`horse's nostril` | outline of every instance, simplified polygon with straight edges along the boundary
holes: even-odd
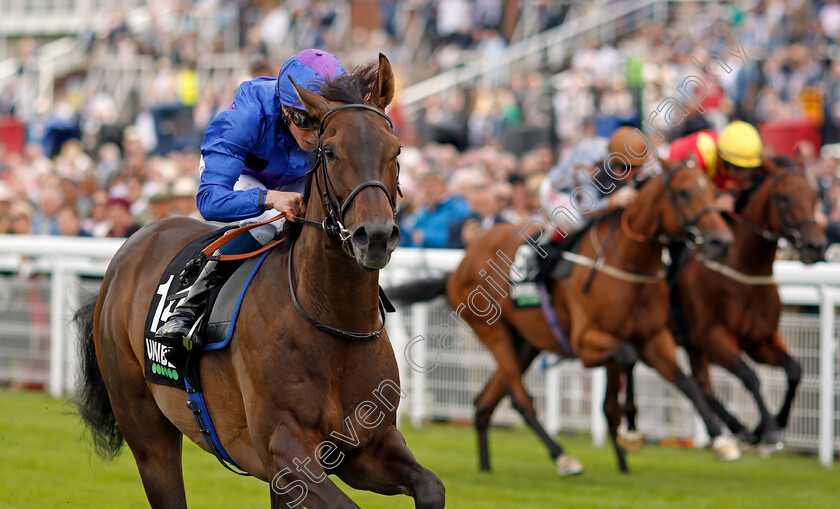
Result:
[[[396,248],[399,243],[400,238],[401,234],[400,229],[397,225],[393,225],[391,230],[391,234],[388,241],[388,246],[392,249]]]
[[[352,235],[352,241],[356,246],[361,248],[367,246],[369,242],[367,232],[364,226],[361,226],[356,229]]]
[[[826,247],[824,244],[810,242],[806,243],[802,246],[802,257],[808,261],[820,261],[824,259],[824,255]]]
[[[720,257],[724,257],[728,254],[731,244],[727,239],[716,237],[710,237],[707,244],[709,249],[710,254]]]
[[[361,226],[356,229],[352,235],[352,242],[357,248],[364,249],[379,249],[379,248],[392,250],[398,245],[400,236],[400,229],[394,224],[389,225],[373,225]]]

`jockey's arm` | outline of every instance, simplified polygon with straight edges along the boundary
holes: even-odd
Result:
[[[596,197],[594,206],[586,210],[583,204],[573,205],[572,201],[575,188],[557,189],[547,177],[542,183],[540,189],[540,198],[543,209],[549,214],[557,207],[573,207],[588,218],[593,219],[608,214],[617,209],[626,207],[636,200],[637,191],[629,186],[625,186],[604,196],[602,192],[591,182],[584,182],[580,187],[583,191],[578,195],[578,199],[587,199],[582,197],[587,195]]]
[[[220,113],[209,124],[202,144],[201,179],[197,196],[197,204],[199,211],[205,219],[213,221],[232,222],[256,216],[271,208],[300,214],[304,209],[302,196],[297,193],[274,191],[255,188],[244,190],[234,190],[234,186],[242,174],[250,148],[255,146],[265,118],[250,85],[246,82],[241,85],[236,94],[232,107]]]
[[[616,210],[625,208],[631,205],[636,201],[638,194],[637,190],[629,186],[624,186],[599,200],[595,208],[586,215],[593,219],[610,213]]]
[[[253,217],[267,210],[265,202],[267,191],[258,188],[236,191],[233,188],[239,177],[244,166],[244,161],[231,156],[227,156],[205,152],[202,157],[201,176],[196,202],[200,213],[205,219],[210,221],[231,222]]]
[[[713,180],[716,190],[716,197],[713,205],[722,211],[730,212],[734,211],[736,196],[739,191],[739,187],[735,181],[729,178],[717,178]]]

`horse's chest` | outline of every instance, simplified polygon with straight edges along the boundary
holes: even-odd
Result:
[[[781,308],[777,295],[770,294],[765,290],[759,288],[753,291],[743,292],[738,298],[726,300],[730,303],[724,310],[729,328],[741,342],[752,342],[765,341],[774,334],[777,329]]]

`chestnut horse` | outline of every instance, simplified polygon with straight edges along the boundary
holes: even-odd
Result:
[[[201,357],[200,371],[204,395],[222,446],[238,466],[255,477],[271,483],[271,507],[348,508],[359,507],[326,476],[334,473],[352,487],[390,495],[412,495],[418,508],[444,508],[444,488],[440,479],[417,462],[396,427],[396,410],[401,394],[396,360],[379,315],[378,276],[400,239],[394,215],[400,143],[383,111],[395,92],[390,63],[380,54],[378,68],[375,62],[324,85],[321,95],[295,86],[305,110],[322,120],[320,141],[308,184],[304,224],[290,249],[271,251],[246,294],[230,347]],[[80,321],[88,326],[83,343],[84,382],[78,405],[101,450],[115,456],[124,437],[134,455],[150,505],[154,508],[186,508],[181,461],[182,434],[209,452],[180,389],[147,383],[144,379],[144,320],[161,273],[170,259],[189,242],[214,228],[196,220],[177,218],[153,223],[128,239],[111,261],[94,309],[81,309]],[[341,238],[306,224],[327,227]]]
[[[815,221],[816,194],[805,175],[793,167],[791,161],[764,161],[765,178],[750,195],[733,224],[735,243],[729,256],[719,264],[695,256],[689,260],[677,285],[679,300],[689,332],[685,342],[695,379],[699,382],[707,401],[731,431],[744,440],[756,443],[759,439],[769,451],[781,448],[780,430],[786,426],[801,373],[800,364],[788,354],[785,342],[778,330],[782,306],[772,273],[779,238],[788,238],[800,251],[801,260],[809,264],[822,260],[827,242],[823,230]],[[714,397],[709,376],[710,362],[720,365],[736,376],[755,399],[761,417],[754,436]],[[754,371],[741,357],[742,350],[757,362],[784,368],[788,385],[784,400],[777,415],[771,415],[760,393],[759,380]]]
[[[558,318],[573,351],[586,367],[606,366],[608,370],[618,373],[631,368],[639,357],[686,394],[712,429],[717,426],[697,384],[677,366],[674,339],[668,327],[669,292],[662,276],[662,247],[669,237],[690,233],[711,258],[723,258],[732,240],[732,234],[719,213],[713,209],[714,191],[709,179],[695,170],[663,161],[664,172],[642,184],[636,203],[621,212],[616,212],[595,223],[583,237],[578,254],[598,263],[598,272],[586,265],[576,265],[568,278],[552,282],[550,291]],[[467,247],[464,258],[446,282],[446,292],[450,304],[493,354],[499,368],[475,401],[481,471],[489,471],[488,427],[493,412],[506,393],[511,396],[513,405],[546,446],[561,476],[582,472],[582,465],[549,436],[537,419],[531,400],[522,383],[522,374],[541,350],[552,351],[564,357],[570,354],[556,339],[540,308],[516,308],[507,294],[498,296],[500,318],[492,320],[472,303],[476,289],[484,285],[488,260],[501,258],[500,251],[509,261],[523,242],[523,225],[501,225],[481,234]],[[621,472],[627,471],[623,448],[617,441],[617,429],[623,413],[618,401],[619,385],[608,385],[604,407]],[[428,290],[422,295],[412,295],[412,282],[390,290],[393,299],[410,302],[434,297],[427,281],[414,284]],[[722,440],[717,444],[722,448],[731,448],[734,444]]]

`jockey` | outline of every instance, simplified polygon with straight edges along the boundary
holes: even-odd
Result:
[[[631,205],[635,202],[638,192],[633,186],[627,184],[650,159],[650,152],[644,137],[638,134],[636,129],[631,127],[621,127],[612,134],[609,140],[594,138],[585,140],[575,147],[567,157],[552,169],[540,186],[539,197],[543,210],[555,224],[555,228],[550,229],[552,242],[545,247],[549,255],[539,260],[540,276],[547,276],[565,247],[563,240],[584,229],[596,218]],[[574,201],[574,191],[581,187],[585,192],[576,193],[578,198],[585,194],[597,198],[595,205],[584,214],[580,212],[581,204]],[[616,173],[622,174],[629,170],[625,164],[630,163],[629,175],[622,179],[613,179],[603,169],[609,163]],[[561,229],[567,235],[561,236],[555,229]],[[565,214],[554,213],[559,209],[564,209]]]
[[[718,134],[708,130],[699,131],[688,136],[672,141],[668,158],[672,161],[692,161],[711,178],[717,189],[716,207],[723,211],[731,212],[735,210],[736,197],[742,190],[752,188],[762,164],[761,155],[763,144],[757,129],[749,123],[738,120],[730,123]],[[687,246],[681,242],[675,242],[668,246],[671,262],[668,268],[668,279],[672,281],[678,278],[686,261]],[[677,292],[673,291],[672,298],[676,299]]]
[[[283,65],[277,78],[257,77],[240,85],[230,106],[215,117],[208,126],[201,146],[200,183],[197,195],[197,206],[203,217],[209,221],[237,222],[242,226],[268,220],[286,212],[297,214],[304,213],[303,195],[306,173],[312,163],[310,153],[317,147],[319,121],[301,108],[298,96],[290,80],[309,90],[318,91],[325,80],[345,74],[345,69],[334,55],[320,50],[307,49],[289,58]],[[187,336],[204,307],[206,292],[222,283],[238,265],[209,260],[191,287],[185,300],[177,306],[168,320],[156,333],[156,339],[167,345],[178,344]],[[240,234],[219,249],[222,254],[238,254],[255,250],[268,243],[283,229],[284,218]]]
[[[719,135],[710,130],[703,130],[673,141],[670,148],[668,159],[672,161],[680,161],[691,160],[712,179],[718,190],[718,197],[715,203],[718,208],[727,211],[734,211],[735,195],[745,188],[752,187],[757,171],[761,166],[762,141],[756,128],[750,124],[742,121],[733,121],[724,128]]]

